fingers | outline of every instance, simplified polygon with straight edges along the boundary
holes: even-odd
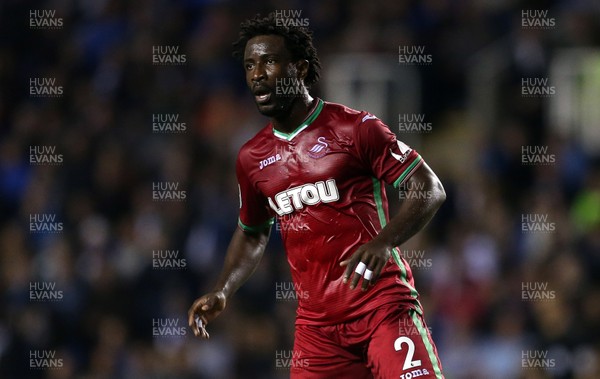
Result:
[[[213,306],[215,302],[214,298],[211,296],[203,296],[195,301],[188,311],[188,323],[190,327],[193,331],[196,337],[209,338],[209,334],[206,330],[207,319],[203,313],[210,310]]]
[[[351,258],[340,263],[341,266],[346,266],[346,269],[344,274],[343,281],[344,284],[348,283],[349,280],[353,279],[353,276],[355,272],[355,269],[362,255],[359,250],[353,254]]]
[[[343,284],[350,282],[350,288],[354,289],[358,286],[361,279],[362,279],[361,287],[362,291],[366,291],[369,287],[369,285],[374,285],[378,278],[382,270],[385,265],[386,261],[381,259],[377,256],[358,249],[352,257],[340,263],[341,266],[347,266],[343,278]]]
[[[205,324],[206,323],[202,321],[204,320],[198,316],[195,316],[195,319],[196,329],[198,333],[202,338],[206,339],[210,338],[209,334],[206,329]],[[196,334],[196,330],[195,333],[197,337],[198,335]]]
[[[361,278],[362,278],[362,291],[366,291],[367,289],[373,274],[373,262],[377,257],[369,256],[365,259],[368,260],[364,263],[361,261],[357,266],[357,270],[361,265],[364,265],[365,269],[362,275],[358,275],[358,269],[351,283],[351,289],[356,288]]]
[[[188,311],[188,322],[189,326],[193,328],[195,323],[195,317],[198,312],[205,303],[206,302],[206,298],[205,297],[201,297],[194,302]]]
[[[363,275],[363,280],[361,290],[366,291],[370,285],[374,285],[379,276],[384,264],[381,259],[374,256],[372,256],[369,264]]]
[[[194,329],[194,320],[195,308],[198,301],[198,300],[194,302],[188,311],[188,324],[190,328]]]
[[[370,280],[370,285],[374,285],[377,280],[378,280],[381,273],[387,262],[387,260],[383,260],[379,259],[375,265],[375,266],[373,270],[373,276]]]
[[[350,259],[344,261],[339,265],[346,266],[346,270],[344,273],[344,278],[343,280],[344,284],[350,282],[350,289],[354,289],[360,280],[367,271],[372,272],[369,267],[368,262],[363,261],[363,257],[364,253],[359,249],[354,253]]]
[[[363,276],[362,276],[366,270],[367,266],[362,260],[358,262],[354,271],[353,276],[350,282],[350,288],[352,289],[356,288],[357,285],[359,281]]]
[[[369,269],[367,269],[364,274],[363,276],[363,280],[362,285],[361,287],[362,291],[366,291],[368,288],[369,284],[371,284],[371,282],[373,275],[373,271]]]
[[[204,298],[200,298],[195,301],[190,308],[188,312],[188,324],[190,328],[191,328],[195,336],[198,337],[199,335],[199,331],[197,327],[195,319],[199,316],[197,316],[196,313],[199,307],[201,306],[200,303],[203,299]]]

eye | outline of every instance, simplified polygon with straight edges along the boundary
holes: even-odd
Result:
[[[247,70],[251,70],[254,66],[254,64],[252,63],[246,63],[245,65],[245,69]]]
[[[267,64],[275,64],[276,62],[274,58],[268,58],[267,60]]]

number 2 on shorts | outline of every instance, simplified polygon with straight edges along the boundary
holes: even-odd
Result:
[[[415,348],[414,342],[409,338],[405,336],[400,336],[402,337],[397,338],[394,343],[394,347],[396,351],[400,351],[402,348],[402,344],[404,343],[408,346],[408,350],[406,356],[403,367],[403,370],[405,370],[416,367],[422,365],[421,360],[412,360],[414,354]]]

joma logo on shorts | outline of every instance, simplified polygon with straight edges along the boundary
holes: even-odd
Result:
[[[320,181],[313,184],[306,184],[299,186],[280,192],[274,196],[274,201],[269,196],[268,201],[272,209],[280,216],[292,213],[295,210],[301,209],[306,205],[314,205],[320,203],[329,203],[339,200],[339,193],[334,179],[330,179],[326,181]]]

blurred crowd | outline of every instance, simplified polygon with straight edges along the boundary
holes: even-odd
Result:
[[[424,252],[425,264],[412,267],[428,321],[448,378],[599,378],[600,370],[600,151],[585,151],[576,137],[552,132],[545,117],[547,99],[521,97],[517,91],[523,76],[547,75],[549,58],[557,47],[600,47],[600,9],[595,1],[394,1],[380,0],[266,1],[188,0],[144,2],[108,0],[96,1],[4,1],[0,6],[0,364],[1,378],[282,378],[290,375],[286,367],[277,367],[277,357],[288,356],[292,346],[295,303],[278,298],[276,289],[289,284],[289,272],[276,226],[259,269],[209,329],[210,341],[195,340],[187,326],[187,309],[195,298],[211,289],[220,270],[229,239],[237,224],[238,198],[234,164],[239,147],[265,125],[246,90],[241,65],[230,56],[241,20],[273,10],[299,9],[308,18],[322,62],[334,54],[353,52],[397,54],[399,45],[424,45],[434,58],[434,65],[417,68],[422,86],[421,110],[434,124],[416,147],[443,181],[449,198],[427,229],[405,245],[404,250]],[[490,44],[507,36],[511,42],[506,59],[510,64],[497,101],[501,114],[495,124],[467,127],[467,81],[470,57]],[[521,9],[549,9],[559,25],[551,30],[522,30]],[[523,165],[522,145],[546,146],[556,156],[553,165]],[[54,78],[62,93],[55,97],[31,96],[30,78]],[[185,194],[183,201],[156,201],[152,186],[159,182],[176,183]],[[176,46],[186,62],[161,65],[153,62],[153,46]],[[31,146],[53,147],[62,160],[55,164],[31,164]],[[61,27],[31,28],[31,10],[56,10],[49,18],[62,19]],[[178,115],[179,133],[153,132],[153,115]],[[61,231],[32,231],[32,215],[51,215]],[[523,230],[523,215],[545,215],[546,231]],[[523,358],[546,353],[545,367],[524,368]],[[59,294],[55,299],[32,298],[32,291]],[[154,332],[164,322],[170,323],[173,336]],[[33,367],[43,357],[58,368]],[[533,290],[547,299],[531,299],[522,293]],[[392,213],[400,200],[390,191]],[[317,85],[313,94],[325,96]],[[169,259],[160,253],[175,252]]]

